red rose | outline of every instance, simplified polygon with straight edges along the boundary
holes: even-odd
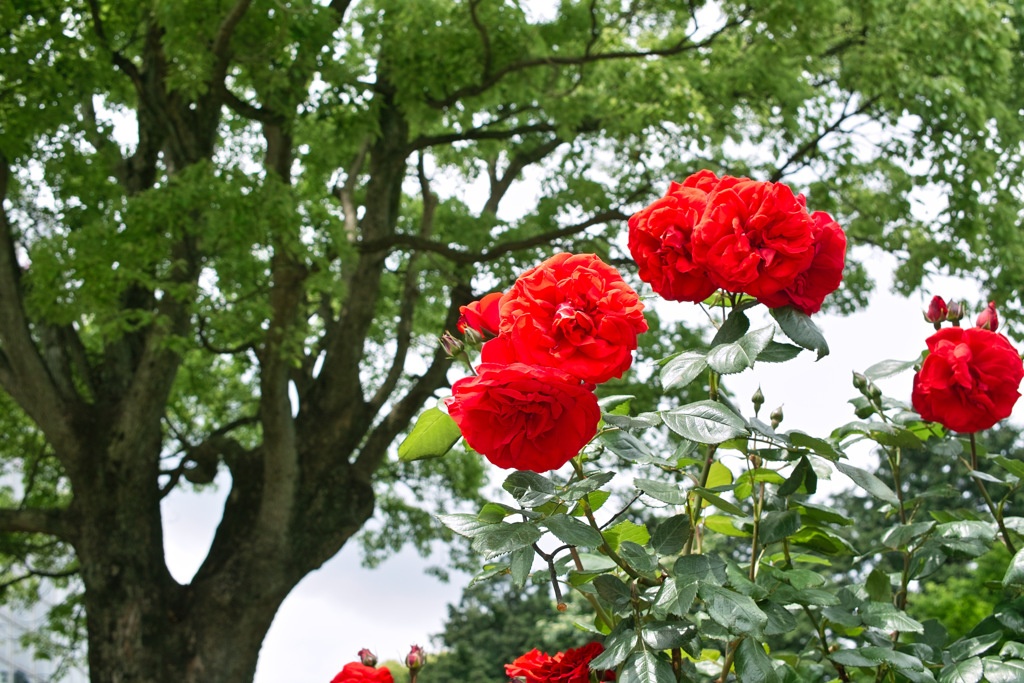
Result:
[[[945,301],[939,296],[934,296],[931,301],[928,308],[925,312],[924,316],[926,321],[935,324],[945,321],[948,313],[948,309]]]
[[[691,233],[704,213],[707,203],[707,191],[678,184],[673,182],[665,196],[632,216],[628,222],[628,246],[630,253],[639,266],[639,278],[651,285],[656,293],[667,300],[701,302],[718,288],[711,280],[706,269],[694,262],[691,247]]]
[[[589,662],[603,652],[603,647],[600,643],[592,642],[580,648],[557,653],[553,658],[535,649],[517,659],[511,664],[505,665],[507,675],[512,678],[521,677],[527,683],[590,683],[590,671]],[[606,672],[601,679],[606,681],[615,680],[614,672]]]
[[[814,225],[812,233],[813,245],[813,257],[807,269],[798,274],[793,284],[774,294],[761,297],[760,301],[770,308],[774,308],[790,304],[807,315],[812,315],[820,310],[825,297],[836,289],[842,280],[847,242],[845,233],[827,212],[816,212],[810,216]]]
[[[393,683],[393,678],[388,668],[384,667],[375,669],[358,662],[352,662],[344,666],[342,670],[332,679],[331,683]]]
[[[457,324],[458,331],[464,334],[467,327],[474,329],[483,334],[494,336],[498,334],[499,314],[499,303],[502,296],[502,292],[495,292],[484,296],[480,299],[460,308],[460,317]]]
[[[501,299],[499,337],[484,345],[481,356],[484,363],[522,362],[531,365],[556,367],[586,382],[599,383],[622,375],[632,363],[632,352],[637,346],[637,335],[647,330],[639,297],[622,279],[619,272],[592,254],[574,255],[562,252],[523,274]]]
[[[976,320],[976,327],[985,329],[995,332],[998,326],[998,313],[994,301],[988,303],[988,307],[980,314]]]
[[[1010,415],[1013,407],[1019,396],[1018,387],[1024,375],[1024,365],[1016,351],[1002,335],[985,329],[950,327],[940,330],[926,340],[930,352],[914,379],[912,398],[913,406],[923,419],[940,423],[950,430],[967,433],[986,429]]]
[[[578,454],[595,433],[600,416],[596,396],[574,376],[557,369],[514,363],[506,365],[484,363],[477,368],[478,375],[457,380],[452,387],[452,396],[446,402],[449,414],[457,424],[468,444],[498,467],[543,472],[559,468]]]
[[[792,285],[800,273],[808,268],[815,253],[812,235],[814,224],[802,201],[786,185],[742,179],[731,186],[723,184],[708,197],[708,207],[692,234],[692,252],[695,263],[704,265],[717,285],[734,292],[743,292],[759,298],[771,295]]]

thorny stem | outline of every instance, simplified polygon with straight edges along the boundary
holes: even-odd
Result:
[[[554,553],[549,554],[542,551],[535,542],[532,546],[536,554],[540,556],[548,565],[552,585],[557,605],[561,606],[564,605],[557,575],[554,563]]]
[[[812,611],[806,606],[802,606],[804,611],[807,615],[815,629],[819,639],[823,655],[832,665],[836,669],[840,681],[847,682],[851,680],[846,672],[844,666],[831,660],[827,638],[824,627],[820,621],[816,619]]]
[[[660,581],[654,581],[642,576],[625,561],[604,539],[602,534],[602,543],[599,549],[612,560],[631,578],[646,586],[660,585]],[[597,523],[589,502],[589,494],[583,496],[580,500],[584,513],[591,526],[599,533],[601,533],[601,526]],[[570,461],[580,479],[586,478],[581,465],[575,458]]]
[[[760,482],[759,489],[758,499],[755,503],[754,510],[752,540],[751,559],[749,571],[749,578],[752,582],[756,580],[759,562],[759,555],[758,551],[760,518],[764,502],[764,491],[765,487],[764,482]]]
[[[699,523],[703,506],[702,499],[698,499],[696,507],[691,516],[691,534],[684,547],[683,554],[688,555],[692,553],[695,539],[699,534]],[[706,485],[709,477],[711,465],[714,460],[714,456],[718,446],[716,445],[708,445],[707,450],[707,455],[697,485],[703,489]],[[700,543],[698,538],[697,547],[698,554],[701,548]]]
[[[907,524],[901,478],[901,448],[896,448],[895,453],[887,452],[887,458],[892,471],[895,491],[898,501],[898,511],[901,525]],[[901,574],[900,589],[896,597],[896,607],[900,610],[905,610],[908,596],[908,589],[910,578],[910,570],[913,553],[910,549],[903,551],[903,568]],[[899,631],[894,631],[892,635],[893,643],[899,639]]]
[[[1001,507],[997,508],[989,494],[982,480],[976,477],[971,474],[969,478],[973,479],[980,491],[991,513],[995,519],[999,528],[1005,545],[1012,556],[1016,554],[1016,548],[1004,523]],[[967,466],[970,474],[978,470],[978,460],[975,436],[973,432],[969,434],[969,439],[971,450],[971,461],[969,465],[964,461]]]

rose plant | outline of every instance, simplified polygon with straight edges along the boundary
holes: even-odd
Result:
[[[781,409],[759,419],[765,396],[759,389],[748,410],[727,392],[727,378],[760,363],[782,363],[809,349],[820,359],[829,352],[827,342],[811,316],[840,281],[847,239],[830,215],[807,211],[805,199],[785,186],[703,172],[685,179],[629,220],[629,246],[642,280],[671,302],[703,302],[717,331],[705,347],[684,349],[660,362],[656,372],[666,393],[657,411],[635,413],[629,396],[596,397],[594,384],[623,373],[645,325],[633,291],[593,255],[559,255],[528,272],[500,298],[496,338],[485,343],[474,375],[455,382],[446,410],[426,411],[398,453],[406,459],[442,455],[459,437],[509,473],[503,486],[509,498],[488,503],[476,512],[440,516],[446,527],[467,538],[485,562],[477,580],[505,573],[520,587],[528,581],[550,581],[558,607],[571,590],[592,607],[593,619],[576,624],[603,640],[584,657],[572,650],[552,657],[534,650],[507,664],[506,672],[518,681],[596,681],[610,672],[622,682],[734,681],[1019,681],[1024,673],[1024,519],[1007,515],[1004,501],[1024,484],[1024,463],[1001,456],[986,458],[974,435],[1009,415],[1024,369],[1015,348],[996,331],[995,309],[974,328],[959,328],[965,306],[932,302],[925,320],[941,328],[927,340],[928,353],[911,361],[883,361],[854,376],[856,419],[819,435],[784,429]],[[955,643],[936,622],[919,622],[906,611],[912,586],[952,558],[979,557],[1000,541],[1012,554],[1003,580],[1009,599]],[[985,506],[928,516],[920,510],[930,492],[913,490],[901,474],[907,451],[926,451],[939,467],[965,467]],[[856,522],[815,498],[819,478],[842,472],[874,500],[864,514],[882,516],[889,528],[866,547],[855,547],[844,528]],[[883,395],[875,381],[916,368],[912,403]],[[885,466],[874,470],[852,464],[847,451],[857,443],[871,444]],[[852,556],[854,569],[835,581],[825,571],[832,560]],[[675,406],[669,397],[684,388],[701,397]],[[884,571],[878,556],[899,557],[901,571]]]

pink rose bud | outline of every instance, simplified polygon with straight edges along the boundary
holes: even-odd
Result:
[[[425,663],[426,657],[424,649],[421,646],[413,645],[405,661],[407,667],[412,671],[417,671],[423,667]]]
[[[989,330],[995,332],[998,326],[998,319],[997,312],[994,301],[989,302],[988,306],[978,317],[976,321],[976,327]]]
[[[367,648],[364,648],[358,651],[357,655],[363,665],[371,668],[375,667],[378,661],[377,656]]]
[[[446,331],[439,339],[440,343],[448,358],[454,358],[457,356],[464,350],[465,346],[463,342],[454,337],[450,332]]]
[[[934,324],[938,330],[941,322],[946,320],[948,312],[947,306],[944,300],[938,296],[934,296],[931,301],[927,310],[924,315],[926,321]]]

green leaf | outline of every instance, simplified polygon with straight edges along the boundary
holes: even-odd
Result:
[[[778,493],[781,496],[788,496],[799,493],[802,494],[813,494],[816,490],[817,476],[814,470],[806,456],[802,456],[789,477],[779,486]]]
[[[741,516],[745,514],[741,508],[734,504],[724,499],[716,493],[702,487],[693,487],[693,492],[712,505],[725,512],[732,514]]]
[[[761,638],[768,621],[767,615],[759,609],[753,599],[725,588],[708,583],[700,583],[698,593],[705,602],[709,614],[714,621],[736,635],[745,635]]]
[[[779,635],[789,633],[795,630],[798,626],[796,619],[785,607],[771,602],[767,602],[760,605],[761,609],[765,612],[768,618],[768,622],[765,628],[765,635]]]
[[[557,514],[546,518],[542,522],[560,541],[572,546],[583,546],[593,548],[599,547],[603,542],[602,534],[586,523],[565,514]]]
[[[635,416],[607,414],[603,415],[603,419],[608,425],[633,429],[656,427],[662,423],[661,414],[654,412],[644,412]]]
[[[634,480],[634,487],[642,491],[647,495],[660,501],[665,503],[678,505],[685,504],[687,497],[686,493],[679,484],[648,479],[638,478]]]
[[[938,677],[938,683],[977,683],[982,680],[985,673],[985,668],[980,658],[974,658],[963,661],[951,663],[942,668]]]
[[[517,471],[510,474],[501,486],[525,507],[535,507],[547,502],[555,497],[556,489],[555,485],[550,479],[532,471]]]
[[[626,662],[622,670],[621,683],[675,683],[676,679],[669,663],[658,658],[650,649],[632,654]]]
[[[761,520],[759,535],[760,543],[764,546],[780,541],[796,533],[801,527],[800,513],[795,510],[768,512]]]
[[[710,515],[704,518],[704,524],[708,529],[727,536],[740,537],[751,537],[752,533],[739,528],[734,524],[738,521],[733,517],[718,515]]]
[[[698,443],[717,444],[734,437],[747,435],[746,425],[741,418],[718,402],[705,400],[686,405],[663,414],[663,418],[667,426],[679,435]]]
[[[714,461],[710,466],[705,487],[709,489],[713,489],[723,486],[727,486],[733,482],[733,474],[725,465],[718,461]]]
[[[631,603],[632,599],[632,594],[631,590],[622,580],[611,574],[601,574],[593,579],[593,584],[601,598],[605,600],[617,611],[623,609]]]
[[[751,332],[731,343],[723,343],[713,347],[707,356],[707,364],[714,371],[724,375],[737,373],[753,366],[758,356],[767,346],[772,339],[775,328],[771,325]]]
[[[913,368],[917,362],[917,359],[910,361],[886,360],[874,364],[864,371],[864,375],[869,379],[874,380],[882,379],[896,375]]]
[[[592,511],[596,511],[601,508],[610,496],[610,491],[595,491],[585,495],[586,496]],[[578,504],[573,507],[569,514],[574,517],[582,517],[586,514],[583,505]]]
[[[674,555],[683,549],[690,535],[690,519],[688,515],[682,514],[670,517],[659,522],[653,534],[651,544],[653,549],[660,555]]]
[[[543,535],[535,522],[517,522],[516,523],[491,525],[473,538],[471,545],[473,549],[489,558],[508,553],[536,542]]]
[[[865,624],[886,631],[895,631],[920,633],[924,631],[923,625],[910,617],[890,603],[876,602],[870,602],[861,611],[861,616]]]
[[[835,465],[838,470],[849,477],[859,486],[873,496],[894,506],[899,506],[899,500],[895,493],[880,479],[876,476],[866,471],[843,462],[836,462]]]
[[[699,554],[679,557],[676,561],[673,568],[673,574],[681,585],[698,582],[724,583],[727,577],[726,572],[726,565],[719,557]]]
[[[665,650],[684,647],[692,628],[684,622],[678,621],[656,621],[648,623],[644,626],[641,636],[645,643],[656,650]]]
[[[638,525],[629,520],[625,520],[604,531],[603,534],[605,540],[613,550],[618,550],[620,544],[624,541],[629,541],[642,546],[647,544],[650,539],[649,533],[644,525]]]
[[[660,374],[662,386],[666,390],[687,385],[702,373],[708,366],[705,353],[700,351],[686,351],[669,361],[661,370]]]
[[[655,459],[654,455],[644,443],[629,433],[621,429],[604,431],[600,438],[604,445],[615,454],[631,462],[647,463]]]
[[[516,550],[512,553],[510,563],[510,572],[512,579],[513,586],[518,589],[523,589],[531,571],[535,552],[531,545]]]
[[[958,640],[950,645],[946,651],[953,662],[965,660],[969,658],[978,656],[993,648],[1003,637],[1003,633],[1001,629],[990,633],[976,637]]]
[[[984,665],[984,672],[985,680],[989,683],[1019,683],[1024,680],[1024,661],[1018,660],[1010,660],[1002,661],[996,658],[991,657],[987,657],[983,659]]]
[[[618,550],[623,560],[639,573],[646,575],[655,575],[657,566],[655,560],[645,551],[644,547],[631,541],[621,541]]]
[[[757,357],[757,361],[772,363],[779,363],[788,361],[796,357],[802,351],[801,347],[779,342],[772,340],[766,347]]]
[[[1014,586],[1024,586],[1024,549],[1020,549],[1013,557],[1008,567],[1002,580],[1003,585],[1007,587]]]
[[[734,342],[743,336],[749,328],[750,323],[745,313],[742,309],[735,309],[729,315],[724,323],[717,331],[710,344],[710,349],[720,345]]]
[[[772,660],[766,653],[761,644],[750,638],[745,638],[741,642],[735,654],[735,666],[738,679],[744,683],[780,683],[780,679],[772,664]]]
[[[787,433],[791,443],[795,446],[808,449],[817,454],[834,461],[840,459],[842,456],[830,443],[822,439],[808,435],[800,431],[793,431]]]
[[[837,663],[849,666],[873,667],[880,663],[884,662],[901,671],[924,671],[926,666],[916,657],[899,652],[887,647],[870,646],[852,650],[840,650],[829,657]]]
[[[869,574],[866,582],[865,587],[870,599],[876,602],[890,603],[892,599],[892,591],[888,573],[877,567]]]
[[[783,331],[793,342],[806,349],[817,352],[817,361],[829,354],[829,348],[820,330],[809,316],[791,306],[786,306],[778,308],[771,309],[771,313],[778,323]]]
[[[579,480],[570,485],[562,497],[566,500],[577,500],[588,494],[594,493],[602,486],[603,486],[614,478],[615,472],[609,471],[607,472],[599,472],[590,474],[584,479]]]
[[[479,519],[477,515],[467,514],[443,514],[436,516],[439,521],[454,532],[468,538],[472,538],[484,532],[495,524]]]
[[[399,446],[398,451],[399,459],[404,462],[409,462],[421,459],[439,457],[448,453],[462,435],[459,428],[452,418],[435,406],[424,411],[419,416],[412,430]]]
[[[1001,456],[996,456],[991,459],[998,463],[1004,469],[1020,479],[1024,481],[1024,463],[1016,459],[1012,459]]]
[[[605,639],[603,643],[604,652],[589,663],[591,671],[601,671],[615,668],[628,657],[637,644],[637,637],[630,620],[622,620]]]

